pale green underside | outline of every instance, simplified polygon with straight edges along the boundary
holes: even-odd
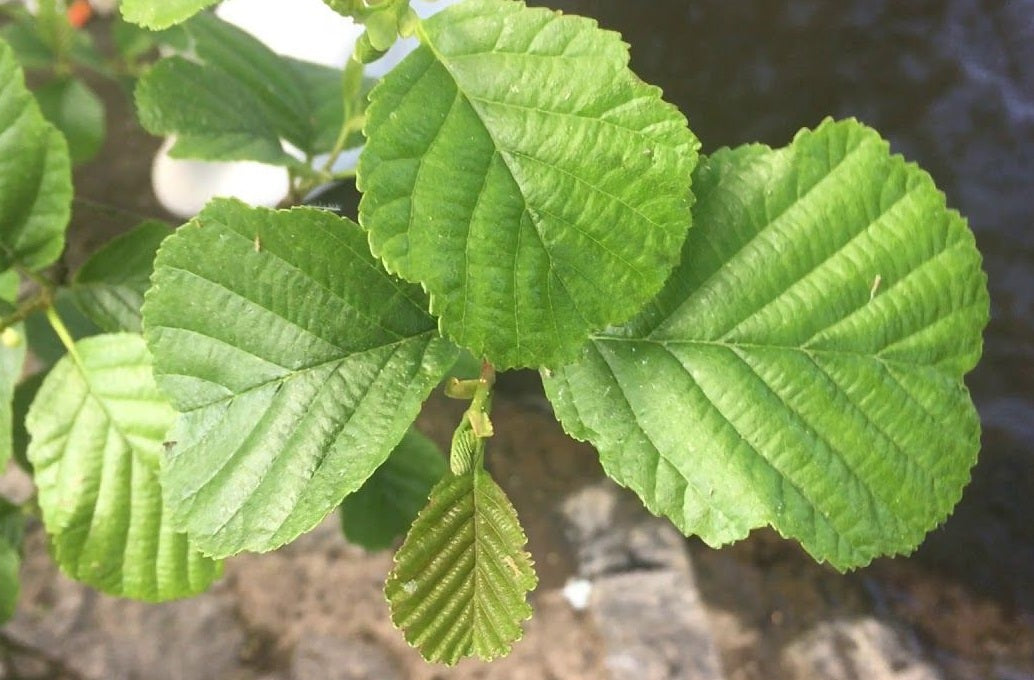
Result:
[[[162,244],[144,307],[144,330],[155,361],[157,381],[182,414],[169,437],[174,443],[162,472],[165,497],[175,521],[206,553],[221,557],[245,550],[262,551],[274,549],[316,525],[381,465],[412,423],[423,400],[456,359],[457,349],[439,337],[421,290],[387,275],[370,255],[364,232],[352,222],[313,207],[281,211],[250,208],[236,201],[218,200]]]
[[[420,27],[422,45],[381,81],[371,94],[365,133],[369,139],[359,163],[360,221],[370,233],[371,247],[388,269],[427,288],[443,333],[500,367],[553,365],[572,358],[591,331],[627,319],[658,291],[675,263],[690,220],[690,180],[698,145],[681,114],[627,69],[628,51],[616,33],[600,30],[592,20],[497,0],[469,0],[437,14]]]
[[[505,655],[523,633],[521,625],[533,613],[525,597],[538,584],[529,554],[523,549],[527,541],[510,501],[485,470],[479,467],[469,473],[457,476],[450,473],[433,489],[429,503],[419,515],[395,557],[395,565],[385,586],[393,623],[403,631],[406,639],[428,660],[453,665],[466,656],[475,656],[486,661]]]
[[[608,475],[637,492],[649,508],[714,546],[742,538],[753,528],[770,524],[785,536],[797,538],[809,553],[842,569],[863,565],[879,555],[911,552],[928,531],[943,521],[959,499],[979,446],[979,421],[961,377],[977,362],[989,309],[985,278],[971,232],[924,171],[893,156],[876,133],[853,121],[826,122],[815,132],[803,131],[788,148],[774,151],[758,146],[720,151],[701,164],[696,176],[695,226],[683,249],[683,262],[659,296],[633,321],[595,336],[578,361],[545,379],[547,393],[568,432],[597,446]]]
[[[31,270],[41,269],[56,261],[64,246],[64,233],[69,220],[72,191],[70,163],[67,145],[59,131],[44,119],[34,98],[25,87],[23,74],[9,46],[0,40],[0,272],[19,264]]]
[[[31,437],[27,455],[33,466],[45,528],[51,538],[54,558],[67,575],[110,594],[150,601],[160,601],[193,595],[206,589],[219,575],[222,567],[190,547],[186,536],[173,528],[163,505],[158,479],[158,468],[165,434],[176,415],[154,384],[149,356],[142,338],[134,333],[93,336],[75,344],[83,369],[69,355],[60,360],[46,377],[27,416],[26,426]]]

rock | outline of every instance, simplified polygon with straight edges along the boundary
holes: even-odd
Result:
[[[858,620],[829,622],[821,624],[802,638],[786,647],[782,660],[788,679],[811,680],[815,678],[832,680],[941,680],[941,674],[921,657],[893,628],[874,618],[867,617]]]
[[[381,648],[356,639],[344,639],[332,636],[319,635],[303,638],[295,648],[291,663],[290,680],[401,680],[402,676],[398,667],[393,661]]]
[[[30,663],[47,663],[54,678],[63,665],[85,680],[130,680],[138,677],[153,680],[228,680],[238,665],[245,634],[236,619],[233,600],[219,588],[193,599],[155,605],[104,596],[61,575],[45,550],[41,526],[35,525],[27,536],[26,559],[22,569],[22,603],[15,617],[4,629],[4,635],[19,646],[40,652]]]
[[[683,537],[667,521],[649,515],[636,500],[606,481],[582,490],[565,501],[562,508],[568,535],[575,549],[581,581],[591,583],[586,611],[603,639],[606,668],[613,679],[634,678],[641,680],[721,680],[722,674],[716,645],[710,630],[710,622],[699,593]]]

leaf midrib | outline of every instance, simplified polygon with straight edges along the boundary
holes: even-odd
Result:
[[[486,103],[511,106],[508,102],[495,101],[471,95],[461,87],[460,80],[449,66],[447,56],[439,51],[421,23],[418,27],[418,35],[421,41],[432,53],[436,61],[448,74],[457,91],[457,96],[462,96],[477,117],[484,131],[491,141],[495,152],[501,158],[514,185],[518,189],[524,208],[524,212],[528,214],[550,263],[550,271],[556,272],[551,251],[545,247],[545,241],[540,222],[535,213],[542,210],[530,206],[511,161],[511,156],[522,156],[531,161],[545,165],[585,186],[595,193],[599,193],[620,204],[653,226],[658,225],[624,200],[610,193],[563,168],[553,165],[524,153],[508,148],[501,144],[493,133],[477,103]],[[565,219],[580,235],[595,242],[600,248],[620,261],[633,272],[640,276],[640,272],[622,256],[607,247],[596,238]],[[604,119],[559,112],[535,109],[545,114],[574,117],[604,123],[623,130],[634,132],[644,137],[649,138],[640,131],[632,131]],[[482,55],[486,53],[474,53],[462,55],[468,57]]]
[[[230,394],[215,400],[195,406],[181,413],[186,414],[191,413],[229,401],[275,383],[285,383],[305,373],[314,371],[355,358],[360,358],[367,354],[382,350],[393,349],[406,343],[419,340],[429,335],[432,342],[437,334],[437,329],[430,329],[422,333],[397,340],[391,343],[380,345],[301,367],[293,370],[285,369],[288,373],[254,384],[240,391],[235,391],[220,383],[199,376],[172,372],[158,371],[156,366],[156,375],[165,376],[177,376],[200,380],[226,389]],[[191,332],[209,338],[193,329],[168,326],[157,326],[162,329]]]

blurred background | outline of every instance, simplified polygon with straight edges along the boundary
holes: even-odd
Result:
[[[123,602],[80,588],[55,572],[38,529],[30,536],[20,612],[0,633],[0,678],[246,680],[491,678],[776,680],[786,679],[1034,680],[1034,91],[1034,0],[549,0],[548,6],[596,18],[631,43],[632,68],[683,110],[706,151],[753,141],[783,146],[801,126],[813,126],[826,117],[856,117],[880,130],[897,151],[930,171],[952,205],[968,217],[986,262],[993,307],[982,363],[967,379],[984,423],[983,448],[973,478],[953,516],[912,557],[881,561],[845,576],[815,564],[795,545],[765,531],[720,552],[681,537],[602,480],[592,451],[567,439],[551,417],[535,373],[507,375],[501,384],[491,465],[521,513],[543,581],[533,598],[537,613],[510,658],[488,666],[469,661],[450,671],[426,666],[391,628],[380,589],[391,555],[367,554],[346,544],[332,521],[277,554],[231,559],[222,582],[199,599],[154,607]],[[156,200],[151,173],[161,141],[148,136],[134,122],[128,93],[116,81],[91,79],[107,110],[108,135],[94,160],[77,168],[70,264],[146,216],[176,220],[174,202]],[[348,28],[273,19],[276,49],[321,45],[326,51],[308,57],[341,64],[356,33]],[[304,5],[297,0],[234,0],[245,27],[261,34],[261,17]],[[434,398],[417,424],[444,444],[458,415],[455,405]],[[188,198],[199,193],[189,172],[230,172],[230,168],[184,168]],[[103,47],[108,19],[97,16],[86,27]],[[275,177],[267,193],[252,200],[277,202]]]

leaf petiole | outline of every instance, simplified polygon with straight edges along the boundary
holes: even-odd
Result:
[[[55,333],[61,341],[68,353],[84,375],[86,375],[86,371],[79,355],[76,349],[74,339],[61,318],[55,307],[49,305],[46,309],[47,319]]]

